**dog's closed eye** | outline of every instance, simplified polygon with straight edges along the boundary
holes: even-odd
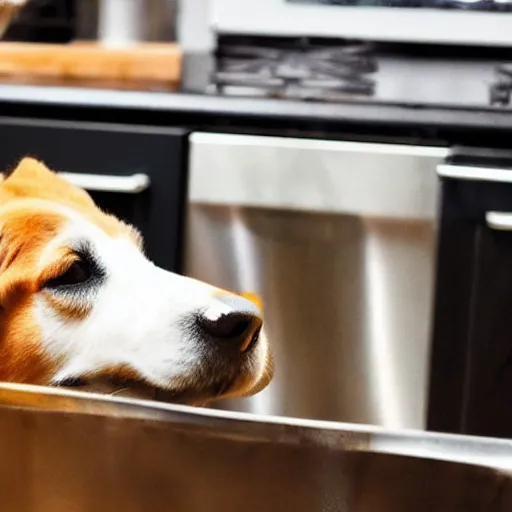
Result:
[[[70,291],[76,288],[101,281],[105,274],[104,270],[99,264],[87,244],[81,242],[72,249],[71,261],[57,273],[52,272],[44,282],[44,288],[53,291]]]
[[[71,265],[64,273],[57,277],[53,278],[46,282],[45,287],[48,288],[58,288],[66,286],[71,286],[87,282],[92,277],[93,271],[92,265],[87,259],[74,261]]]
[[[87,385],[86,381],[83,380],[79,378],[70,377],[70,378],[65,379],[57,383],[56,386],[61,387],[83,387]]]

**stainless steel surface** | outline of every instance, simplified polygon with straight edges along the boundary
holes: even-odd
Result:
[[[142,41],[144,38],[144,0],[100,0],[99,5],[99,19],[98,38],[104,45],[122,45]]]
[[[103,44],[113,46],[120,46],[132,44],[144,41],[168,41],[174,38],[176,14],[176,0],[98,0],[90,2],[89,10],[97,10],[98,25],[97,37]],[[81,15],[91,17],[91,13],[84,10]]]
[[[216,511],[377,512],[509,512],[512,508],[512,441],[410,432],[396,432],[367,427],[292,419],[260,418],[253,416],[108,397],[100,397],[54,389],[1,384],[0,392],[0,507],[7,512],[105,512]]]
[[[135,174],[128,176],[118,176],[76,173],[60,172],[61,176],[75,185],[90,191],[115,192],[116,193],[137,194],[145,190],[150,187],[150,179],[148,175],[141,173]]]
[[[465,2],[464,8],[457,9],[447,8],[448,2],[439,3],[434,1],[431,7],[420,8],[416,2],[413,7],[405,6],[398,8],[382,3],[376,6],[370,2],[364,2],[360,5],[322,5],[298,4],[282,0],[211,0],[210,27],[218,34],[231,34],[268,36],[323,37],[380,41],[489,46],[511,46],[510,26],[512,18],[511,12],[484,12],[479,9],[472,12],[473,2]]]
[[[491,211],[486,213],[486,221],[488,226],[492,229],[506,231],[512,231],[512,213],[508,212],[499,212]]]
[[[255,398],[224,403],[223,407],[258,413],[377,424],[389,427],[424,428],[429,350],[429,335],[434,256],[437,185],[436,167],[448,153],[445,148],[436,148],[197,133],[191,136],[190,182],[185,266],[187,274],[228,289],[255,292],[262,296],[267,333],[276,355],[276,371],[273,383]]]
[[[193,133],[191,137],[191,158],[189,196],[190,202],[213,205],[241,206],[326,213],[333,213],[393,219],[433,220],[436,210],[436,167],[448,154],[447,148],[289,138],[203,133]]]

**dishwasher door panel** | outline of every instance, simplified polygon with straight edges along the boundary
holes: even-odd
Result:
[[[194,134],[191,138],[191,155],[185,262],[185,273],[230,290],[256,292],[262,297],[266,330],[276,358],[275,378],[268,388],[253,398],[220,402],[218,407],[257,413],[376,424],[392,427],[425,428],[431,306],[435,243],[436,191],[436,165],[445,153],[443,148],[415,148],[292,139],[206,134]]]

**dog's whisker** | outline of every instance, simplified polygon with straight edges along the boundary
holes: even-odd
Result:
[[[130,389],[125,387],[114,391],[115,392],[110,393],[110,396],[116,396],[126,391],[129,391]]]

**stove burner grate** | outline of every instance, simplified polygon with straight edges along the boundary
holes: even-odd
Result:
[[[348,96],[369,96],[374,94],[375,81],[369,76],[377,71],[377,62],[372,53],[372,46],[368,44],[351,44],[344,46],[322,46],[310,44],[306,41],[283,48],[253,44],[230,44],[220,45],[216,55],[216,66],[211,78],[211,83],[215,92],[223,94],[246,94],[286,98],[327,101],[346,100]]]

